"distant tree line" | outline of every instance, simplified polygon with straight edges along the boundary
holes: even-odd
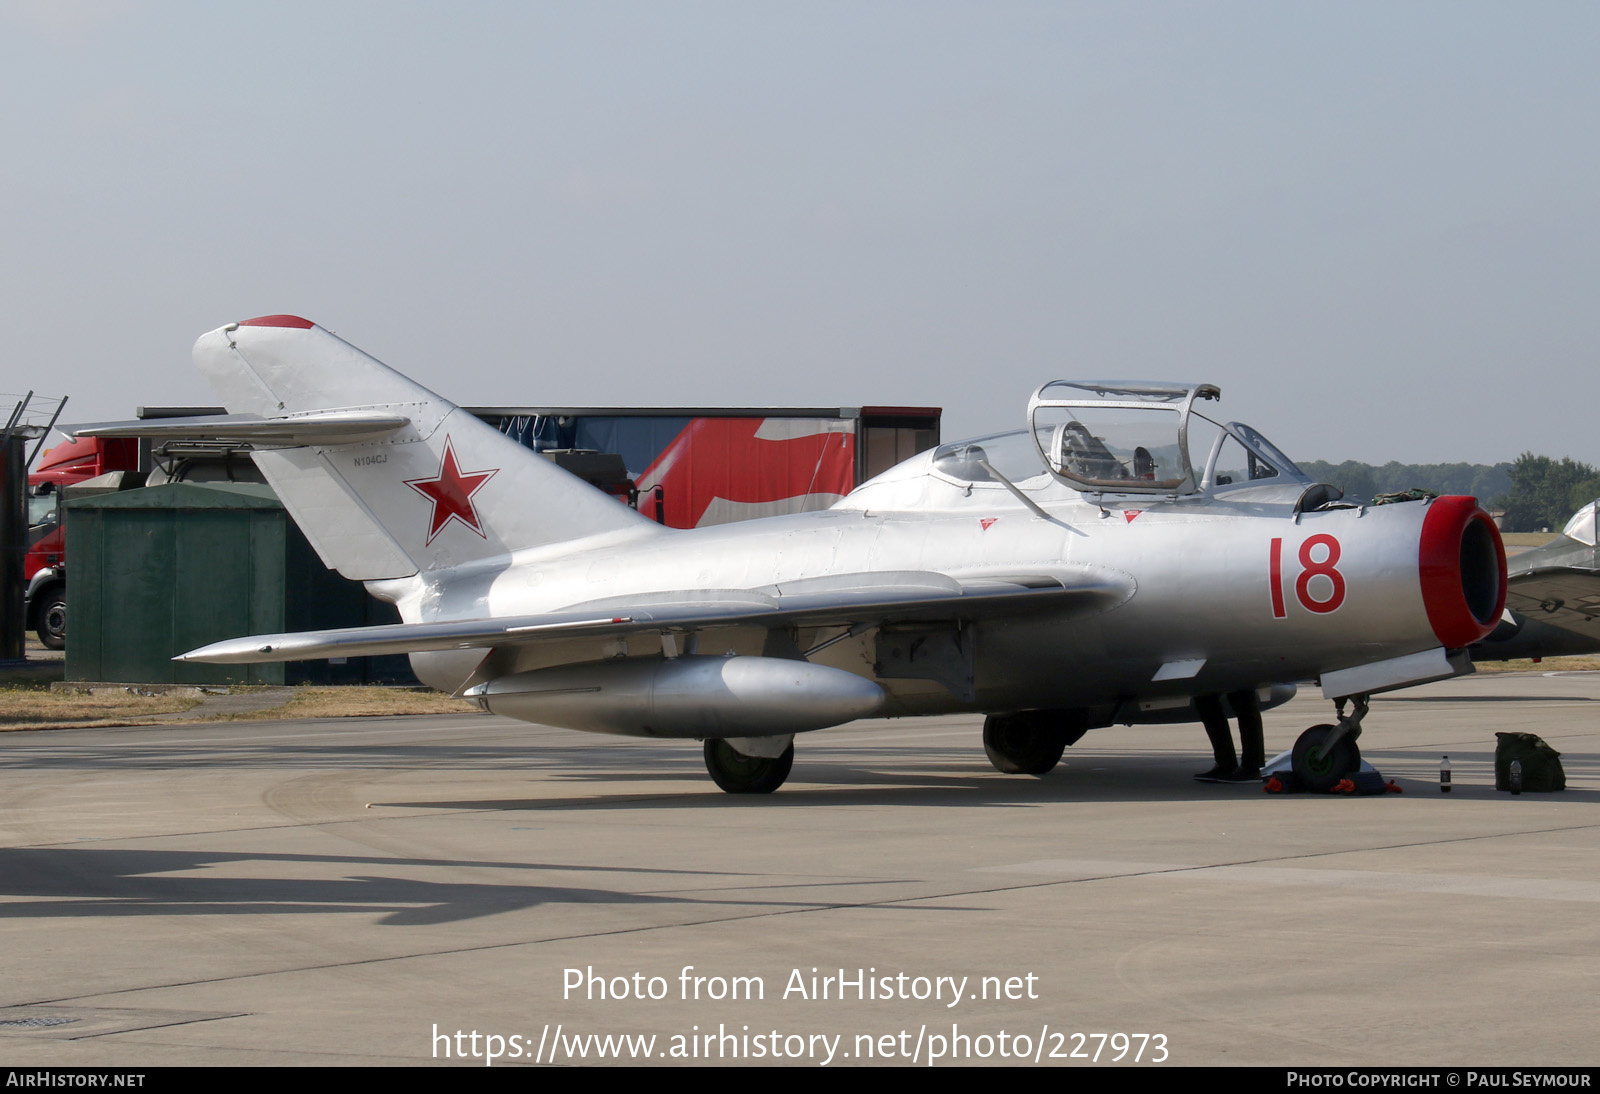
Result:
[[[1495,504],[1506,511],[1501,527],[1507,531],[1561,530],[1575,510],[1600,496],[1600,472],[1588,464],[1565,457],[1558,461],[1546,456],[1524,453],[1510,466],[1511,490]]]
[[[1349,460],[1336,465],[1323,461],[1301,461],[1297,464],[1309,477],[1341,488],[1347,497],[1369,500],[1377,494],[1401,491],[1415,487],[1438,493],[1476,496],[1490,509],[1504,510],[1503,530],[1513,532],[1559,530],[1577,509],[1600,496],[1600,470],[1566,456],[1559,460],[1526,452],[1513,462],[1484,465],[1462,463],[1413,465],[1392,461],[1380,467]]]
[[[1460,463],[1413,465],[1392,461],[1381,466],[1375,466],[1351,460],[1335,465],[1324,461],[1297,461],[1299,467],[1312,479],[1340,487],[1348,497],[1368,500],[1379,494],[1419,488],[1442,494],[1470,495],[1483,499],[1496,499],[1510,492],[1513,487],[1510,462],[1490,465]]]

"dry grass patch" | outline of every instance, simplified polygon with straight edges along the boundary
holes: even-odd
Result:
[[[1545,658],[1538,662],[1527,659],[1523,659],[1495,662],[1481,662],[1477,664],[1477,671],[1491,673],[1519,672],[1586,671],[1600,671],[1600,655],[1578,655]]]
[[[201,701],[196,697],[180,695],[160,695],[148,696],[122,692],[109,694],[65,693],[36,688],[13,687],[0,689],[0,731],[69,726],[87,726],[116,725],[189,711]]]
[[[222,720],[257,720],[265,718],[312,718],[464,713],[480,710],[475,704],[434,691],[379,687],[306,687],[295,687],[295,694],[285,703],[267,710],[224,716]]]
[[[285,702],[263,709],[237,712],[219,708],[210,714],[194,694],[144,695],[118,690],[91,694],[34,687],[0,688],[0,731],[226,721],[239,721],[473,713],[479,709],[475,704],[434,691],[372,686],[321,687],[303,686],[285,690],[290,692]],[[1479,663],[1477,671],[1487,673],[1575,671],[1600,671],[1600,655],[1547,658],[1537,663],[1527,659]],[[228,696],[242,696],[270,690],[253,687],[229,687]]]
[[[1543,546],[1555,540],[1560,534],[1549,532],[1533,532],[1531,533],[1502,533],[1502,541],[1508,546],[1533,548]]]
[[[206,701],[211,695],[197,696],[192,692],[143,696],[131,690],[99,689],[96,694],[31,687],[0,688],[0,731],[205,722],[457,713],[477,711],[476,705],[437,692],[384,687],[300,687],[291,689],[233,686],[215,697],[216,709],[208,711]],[[274,691],[287,692],[285,700],[272,706],[251,710],[229,709],[228,702]]]

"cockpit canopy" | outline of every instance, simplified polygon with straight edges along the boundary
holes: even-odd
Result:
[[[1052,479],[1085,494],[1184,495],[1273,481],[1308,482],[1301,471],[1255,429],[1237,422],[1223,424],[1196,411],[1195,403],[1219,400],[1221,390],[1215,386],[1133,381],[1057,381],[1044,384],[1029,401],[1027,430],[943,446],[934,453],[933,466],[938,472],[959,480],[1041,486]]]
[[[1190,408],[1196,399],[1219,399],[1221,390],[1213,386],[1148,383],[1074,382],[1056,380],[1042,386],[1030,399],[1028,418],[1035,442],[1048,469],[1078,489],[1100,492],[1168,493],[1189,492],[1195,481],[1185,440]]]
[[[1568,522],[1563,531],[1563,535],[1578,542],[1591,547],[1597,546],[1597,512],[1600,512],[1600,501],[1593,501],[1581,508]]]

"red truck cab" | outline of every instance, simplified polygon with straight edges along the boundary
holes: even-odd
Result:
[[[132,470],[138,467],[138,443],[135,439],[71,439],[44,452],[36,469],[28,476],[28,547],[24,562],[27,626],[35,631],[43,645],[53,649],[64,649],[66,618],[66,565],[64,545],[64,515],[62,504],[64,488],[112,471]]]

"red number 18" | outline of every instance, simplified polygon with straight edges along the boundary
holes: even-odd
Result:
[[[1335,611],[1342,605],[1346,592],[1346,581],[1336,567],[1342,553],[1338,541],[1333,535],[1316,534],[1303,541],[1297,554],[1302,569],[1295,583],[1295,596],[1301,606],[1314,613],[1323,614]],[[1282,538],[1274,538],[1270,541],[1269,562],[1269,575],[1272,609],[1275,618],[1286,618],[1282,568]],[[1311,579],[1318,576],[1326,577],[1331,585],[1331,591],[1325,599],[1315,599],[1310,590]],[[1313,559],[1313,552],[1320,547],[1325,552],[1321,562]]]

